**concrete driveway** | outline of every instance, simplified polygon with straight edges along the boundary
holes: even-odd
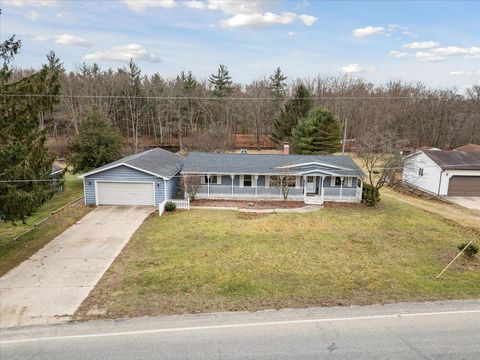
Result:
[[[0,327],[55,323],[67,321],[94,287],[136,230],[154,209],[153,207],[134,206],[130,207],[106,206],[97,208],[53,240],[27,260],[0,278]]]
[[[469,209],[480,210],[480,197],[447,197],[448,200],[464,207]]]

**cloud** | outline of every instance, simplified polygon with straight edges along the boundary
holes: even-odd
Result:
[[[361,73],[366,71],[358,64],[354,63],[353,64],[349,64],[342,67],[335,69],[345,73]]]
[[[33,10],[28,13],[27,18],[31,20],[32,21],[37,21],[39,17],[39,14],[35,11]]]
[[[408,31],[403,31],[402,33],[407,36],[413,37],[414,38],[418,38],[418,35],[412,32]]]
[[[287,25],[292,23],[298,19],[308,26],[310,26],[317,20],[315,17],[306,15],[300,15],[290,12],[283,12],[279,14],[268,12],[262,14],[258,13],[248,14],[238,14],[226,19],[221,22],[222,26],[230,28],[247,27],[266,27],[274,25]]]
[[[184,4],[187,8],[196,9],[203,9],[207,7],[207,5],[205,2],[197,0],[187,0],[189,1],[185,1]]]
[[[85,55],[83,58],[85,60],[94,60],[119,61],[123,62],[132,59],[138,61],[155,62],[161,62],[160,58],[155,55],[150,53],[140,44],[136,43],[132,43],[124,46],[119,46],[115,47],[105,50]]]
[[[403,47],[410,49],[429,49],[439,47],[439,43],[434,41],[426,41],[422,42],[414,42],[406,44],[403,45]]]
[[[449,74],[453,76],[470,76],[476,74],[472,71],[469,71],[462,70],[458,71],[451,71]]]
[[[56,41],[55,42],[59,44],[76,46],[85,47],[89,47],[93,45],[86,40],[86,39],[81,37],[68,34],[64,34],[62,35],[55,36]]]
[[[245,27],[260,28],[278,25],[288,25],[298,21],[302,22],[305,26],[312,26],[318,19],[314,16],[303,14],[299,14],[292,12],[279,12],[275,11],[282,1],[277,0],[248,1],[236,0],[209,0],[206,2],[201,2],[197,0],[190,0],[185,2],[185,6],[191,8],[202,9],[206,8],[212,10],[220,11],[229,16],[220,22],[223,27],[228,28],[238,28]]]
[[[480,47],[474,47],[464,48],[453,46],[448,46],[450,47],[446,47],[436,48],[430,51],[433,53],[440,56],[465,55],[467,58],[471,57],[475,58],[480,57]]]
[[[11,0],[7,1],[3,1],[4,5],[9,5],[18,7],[29,6],[54,6],[56,5],[58,1],[56,0]]]
[[[420,51],[415,54],[416,59],[423,62],[436,62],[444,60],[445,58],[442,56],[437,55],[431,52],[426,52]]]
[[[406,58],[410,56],[408,53],[404,52],[402,52],[394,50],[395,51],[390,51],[388,55],[390,57],[399,59],[402,58]]]
[[[168,9],[174,8],[177,5],[175,0],[123,0],[123,4],[124,2],[130,10],[137,12],[144,12],[147,8],[152,7],[160,7]]]
[[[382,34],[386,31],[384,27],[366,26],[368,27],[354,29],[352,34],[356,37],[367,37],[369,36]]]

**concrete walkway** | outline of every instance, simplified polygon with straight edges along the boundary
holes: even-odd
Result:
[[[110,206],[99,207],[54,239],[30,258],[0,278],[0,327],[67,322],[100,279],[135,231],[155,208],[151,207],[125,207]]]
[[[480,210],[480,197],[449,197],[446,199],[466,208],[476,210]]]

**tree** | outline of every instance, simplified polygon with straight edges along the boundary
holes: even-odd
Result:
[[[370,131],[360,140],[357,149],[357,155],[363,162],[363,167],[367,173],[367,187],[365,187],[364,196],[367,195],[366,199],[367,204],[375,206],[380,200],[379,190],[386,184],[393,186],[398,185],[402,180],[401,175],[403,168],[403,161],[396,147],[397,142],[392,134],[388,132],[374,131]]]
[[[229,74],[228,68],[224,65],[219,65],[218,69],[217,74],[210,75],[209,80],[210,84],[214,86],[214,94],[219,97],[222,97],[232,92],[234,87],[233,86],[232,78]]]
[[[0,75],[0,107],[0,169],[0,220],[13,222],[19,220],[23,221],[56,192],[49,179],[54,157],[48,150],[46,143],[47,130],[40,125],[40,115],[52,112],[57,99],[60,89],[52,79],[58,78],[61,66],[44,65],[40,71],[24,77],[17,81],[11,81],[12,72],[9,65],[20,49],[21,43],[12,36],[1,45],[1,54],[3,58],[3,65]],[[29,97],[21,96],[25,94],[33,94],[38,96]],[[49,60],[57,58],[53,55]]]
[[[292,130],[292,134],[295,152],[302,154],[316,154],[327,153],[332,154],[340,150],[340,128],[338,123],[331,112],[322,107],[318,107],[311,110],[305,118],[300,119],[296,127]]]
[[[300,85],[295,89],[294,98],[287,101],[279,116],[273,120],[273,127],[272,138],[276,143],[281,145],[285,142],[291,141],[292,130],[297,124],[300,118],[305,117],[313,106],[313,102],[311,98],[308,90],[304,85]]]
[[[116,160],[121,156],[122,141],[120,136],[112,126],[97,109],[94,109],[80,125],[78,134],[69,142],[68,147],[70,154],[68,158],[68,162],[73,168],[74,173],[85,172],[94,168],[99,167]]]
[[[270,88],[274,97],[278,98],[282,98],[285,94],[285,89],[287,85],[285,81],[287,78],[282,72],[279,66],[277,68],[274,73],[269,77],[270,83]]]

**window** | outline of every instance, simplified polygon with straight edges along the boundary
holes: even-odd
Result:
[[[286,181],[288,185],[288,187],[295,187],[296,185],[296,177],[294,176],[278,176],[274,175],[269,177],[269,186],[272,187],[281,187],[282,185],[282,181]]]
[[[357,180],[357,187],[361,187],[361,181],[358,177]]]
[[[252,176],[250,175],[244,175],[243,178],[243,186],[246,187],[252,187]]]
[[[419,173],[418,171],[419,176],[423,176],[423,171],[424,169],[423,168],[419,168]]]
[[[341,184],[342,182],[340,177],[335,177],[335,186],[341,186]]]
[[[209,182],[211,184],[221,184],[221,176],[219,175],[210,175],[210,179],[208,181],[208,177],[206,174],[203,180],[204,180],[204,184],[207,184]]]

